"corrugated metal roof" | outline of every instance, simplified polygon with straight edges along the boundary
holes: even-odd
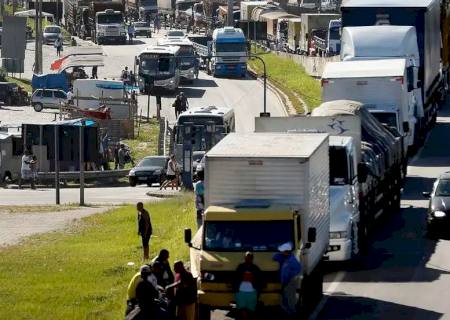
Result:
[[[270,12],[264,13],[260,15],[260,21],[274,20],[282,18],[300,18],[297,16],[293,15],[286,12],[280,11],[274,11]]]
[[[406,63],[405,59],[387,59],[385,60],[369,60],[351,61],[329,62],[326,66],[322,76],[323,79],[344,78],[360,78],[383,77],[389,77],[404,76]]]
[[[434,3],[439,0],[343,0],[342,5],[341,3],[341,8],[350,7],[380,7],[378,8],[387,7],[413,7],[426,8],[430,7]]]

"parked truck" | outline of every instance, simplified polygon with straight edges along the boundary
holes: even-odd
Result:
[[[89,8],[89,25],[91,40],[99,45],[108,42],[124,44],[126,43],[126,31],[124,21],[124,7],[122,3],[109,1],[105,2],[99,2],[95,1],[90,3]]]
[[[325,132],[330,134],[329,145],[329,157],[330,183],[330,244],[324,259],[343,261],[357,257],[366,246],[369,233],[373,230],[377,218],[384,214],[392,213],[399,209],[401,187],[406,171],[406,156],[403,152],[402,147],[403,139],[394,128],[380,124],[364,106],[358,102],[341,100],[326,102],[314,110],[310,117],[285,117],[257,118],[255,125],[256,132],[305,132]]]
[[[441,0],[425,0],[412,2],[397,0],[382,1],[378,0],[368,0],[363,1],[349,0],[343,2],[341,6],[343,27],[357,27],[382,25],[403,26],[410,26],[415,27],[419,54],[419,62],[416,66],[418,70],[418,85],[421,89],[424,118],[417,124],[422,140],[429,126],[435,122],[438,104],[442,102],[445,97],[447,85],[446,81],[448,69],[441,69],[441,64],[448,66],[448,24],[443,26],[442,20],[448,21],[448,1],[443,1],[445,5],[441,7]],[[384,43],[388,43],[395,49],[395,43],[391,43],[392,38],[389,37],[389,33],[385,33],[383,38],[372,32],[371,36],[366,39],[361,37],[366,45],[371,41],[371,47]],[[371,54],[367,51],[363,52],[372,59],[376,57],[383,57],[381,51],[377,50]],[[441,57],[441,42],[444,49],[447,54]],[[445,33],[446,38],[440,36]]]
[[[363,102],[369,110],[380,122],[396,128],[405,139],[404,150],[405,154],[415,148],[414,130],[417,119],[415,115],[416,107],[416,99],[414,93],[414,79],[413,72],[408,72],[405,59],[391,59],[387,60],[370,60],[331,62],[326,65],[322,77],[322,102],[346,99]]]
[[[313,41],[314,45],[315,53],[320,56],[330,56],[339,55],[340,51],[341,43],[340,37],[341,19],[337,20],[330,20],[327,30],[317,30],[315,33],[313,30]]]
[[[320,31],[325,34],[330,26],[330,21],[339,19],[341,15],[335,14],[322,14],[301,14],[301,25],[300,32],[299,47],[298,51],[302,54],[310,54],[310,48],[314,47],[313,43],[314,34]]]
[[[258,299],[267,307],[280,306],[280,285],[279,266],[272,258],[279,245],[288,242],[293,244],[295,257],[302,263],[302,274],[297,279],[297,285],[300,295],[300,307],[307,309],[319,301],[322,294],[323,277],[320,265],[329,243],[329,191],[328,134],[251,133],[243,134],[230,133],[206,154],[205,163],[205,210],[203,227],[199,229],[192,239],[190,230],[185,230],[185,240],[190,246],[191,271],[197,279],[198,287],[199,319],[208,320],[212,309],[229,309],[231,304],[235,299],[231,284],[237,267],[242,261],[246,251],[253,251],[255,263],[261,268],[266,284]]]
[[[247,41],[241,28],[225,27],[223,28],[215,29],[211,41],[206,37],[191,37],[189,38],[193,43],[194,48],[196,52],[204,61],[206,60],[208,72],[216,76],[236,76],[245,77],[247,72],[247,59],[248,54],[247,49]]]
[[[75,35],[81,38],[85,39],[86,36],[90,36],[89,21],[89,0],[64,0],[64,24],[66,29],[71,35]]]

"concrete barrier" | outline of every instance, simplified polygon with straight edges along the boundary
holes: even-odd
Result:
[[[273,51],[273,53],[279,56],[284,58],[288,58],[292,60],[296,63],[304,67],[306,72],[311,76],[315,77],[320,78],[324,70],[326,63],[331,62],[340,61],[340,56],[326,57],[316,57],[301,55],[293,54],[282,52]]]
[[[119,178],[126,177],[130,171],[127,169],[120,169],[122,170],[117,170],[95,171],[85,171],[84,173],[85,179],[94,179],[98,180],[102,179]],[[80,175],[79,171],[66,171],[64,172],[60,172],[60,179],[71,180],[79,180]],[[42,181],[55,180],[55,172],[38,172],[38,180]]]

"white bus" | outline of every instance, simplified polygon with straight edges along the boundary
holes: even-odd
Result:
[[[192,124],[192,130],[190,134],[192,147],[192,151],[207,151],[223,138],[227,134],[235,131],[235,116],[233,108],[209,106],[207,107],[193,107],[179,115],[177,122],[174,128],[174,135],[175,139],[174,148],[177,159],[181,159],[182,151],[182,147],[184,143],[185,134],[183,132],[184,126],[187,122]]]
[[[176,46],[180,48],[178,55],[179,57],[179,62],[180,76],[182,80],[186,80],[192,82],[198,75],[198,63],[195,54],[192,42],[187,38],[163,38],[158,41],[158,46]]]
[[[163,89],[175,92],[179,85],[180,79],[180,71],[178,65],[178,58],[180,47],[176,46],[149,46],[140,53],[136,59],[136,65],[138,65],[138,82],[141,93],[142,92],[148,93],[152,82],[155,89]]]

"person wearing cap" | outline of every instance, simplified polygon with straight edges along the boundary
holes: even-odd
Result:
[[[290,242],[288,242],[283,244],[278,247],[279,253],[277,253],[273,256],[273,260],[278,262],[280,266],[280,271],[281,293],[282,296],[281,307],[286,314],[293,317],[296,313],[296,308],[298,300],[297,297],[297,278],[301,272],[301,264],[293,254],[292,252],[293,248],[293,244]]]
[[[259,294],[262,290],[263,286],[261,272],[260,268],[254,264],[254,257],[252,252],[246,252],[243,263],[240,264],[236,270],[236,277],[233,285],[233,289],[235,293],[236,301],[236,307],[239,312],[242,320],[251,318],[256,309]]]

